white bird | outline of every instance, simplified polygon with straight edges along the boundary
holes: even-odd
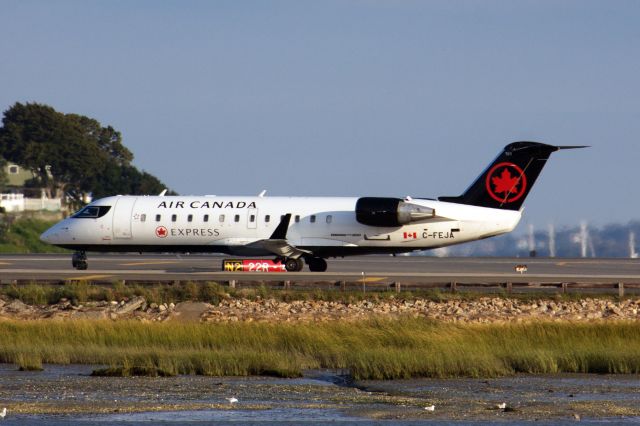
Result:
[[[0,413],[0,419],[4,419],[7,413],[7,409],[5,406],[5,409],[4,407]]]
[[[424,408],[426,411],[430,411],[431,412],[435,411],[435,405],[430,405],[432,406],[428,406]]]
[[[234,397],[229,397],[231,398],[226,398],[229,402],[231,404],[237,403],[238,401],[238,399]]]
[[[507,406],[505,402],[498,404],[497,407],[498,409],[502,409],[502,410],[506,409],[506,405]]]

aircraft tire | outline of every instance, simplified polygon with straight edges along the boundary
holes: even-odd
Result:
[[[304,261],[300,258],[296,259],[292,258],[288,258],[285,262],[285,269],[289,272],[297,272],[301,271],[304,266]]]
[[[321,258],[310,258],[312,259],[308,259],[307,263],[309,264],[309,270],[313,272],[325,272],[327,269],[327,263],[325,259]]]
[[[74,252],[72,256],[72,267],[78,270],[86,270],[88,266],[87,260],[86,253],[81,251]]]

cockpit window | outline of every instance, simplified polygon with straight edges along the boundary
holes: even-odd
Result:
[[[87,206],[72,216],[75,218],[98,218],[103,216],[110,210],[111,206]]]

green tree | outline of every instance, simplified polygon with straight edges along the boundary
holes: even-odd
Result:
[[[94,119],[75,114],[67,114],[66,118],[73,122],[82,129],[84,135],[87,139],[95,144],[106,156],[110,160],[121,166],[129,164],[133,159],[133,155],[122,143],[121,133],[117,131],[110,126],[102,127],[100,123]]]
[[[122,135],[111,126],[103,127],[97,120],[77,114],[64,114],[56,111],[50,106],[34,103],[17,103],[5,112],[0,130],[0,156],[32,170],[36,176],[37,183],[47,190],[49,196],[53,198],[64,194],[73,208],[82,204],[83,195],[90,192],[96,197],[118,194],[142,194],[155,193],[164,189],[164,185],[156,178],[144,172],[140,172],[130,164],[134,156],[122,143]]]
[[[8,183],[8,177],[6,171],[7,163],[5,159],[1,157],[0,158],[0,192],[4,192],[5,189]]]
[[[93,194],[94,198],[99,198],[111,195],[122,194],[145,194],[156,195],[167,188],[160,180],[146,172],[141,172],[136,168],[130,165],[118,166],[111,164],[107,164],[102,170],[93,188]],[[169,194],[174,194],[171,190]]]

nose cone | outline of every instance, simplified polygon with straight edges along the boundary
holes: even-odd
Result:
[[[48,229],[40,235],[40,240],[43,242],[50,244],[55,244],[55,240],[56,232],[55,230],[56,226],[54,226]]]
[[[67,221],[63,220],[50,228],[40,235],[40,240],[44,242],[49,244],[56,245],[64,244],[68,238],[69,228],[67,225]]]

